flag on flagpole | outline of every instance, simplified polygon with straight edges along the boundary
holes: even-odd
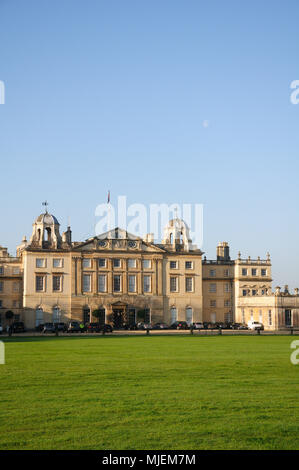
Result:
[[[107,202],[109,205],[110,201],[110,191],[109,189],[108,194]]]

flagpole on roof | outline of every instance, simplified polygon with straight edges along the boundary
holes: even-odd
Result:
[[[107,202],[108,206],[108,238],[110,238],[111,224],[111,213],[110,196],[110,190],[108,190]]]

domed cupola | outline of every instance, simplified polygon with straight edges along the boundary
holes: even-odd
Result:
[[[56,217],[48,213],[47,209],[46,212],[38,216],[33,225],[33,229],[29,244],[32,246],[43,248],[49,248],[56,249],[60,247],[62,241],[59,230],[60,225]]]
[[[183,220],[178,218],[174,218],[168,222],[164,229],[164,236],[161,244],[169,245],[173,250],[182,250],[189,251],[192,246],[192,241],[190,238],[190,231],[187,225]]]

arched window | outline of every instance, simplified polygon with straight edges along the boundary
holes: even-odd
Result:
[[[53,315],[53,323],[59,323],[60,321],[60,308],[58,306],[54,306],[52,311]]]
[[[37,307],[35,314],[35,325],[38,326],[43,323],[43,309],[41,307]]]
[[[171,314],[171,324],[175,323],[177,320],[177,311],[176,307],[172,307],[170,312]]]
[[[193,312],[192,307],[187,307],[186,310],[186,321],[190,327],[191,322],[192,324],[193,318]]]
[[[50,242],[51,240],[51,229],[52,228],[48,227],[45,229],[44,240]]]
[[[173,242],[173,234],[171,231],[170,236],[170,244],[174,243]]]

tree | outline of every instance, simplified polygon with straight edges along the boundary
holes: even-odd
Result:
[[[103,319],[103,311],[100,309],[94,309],[96,310],[92,311],[92,316],[98,319],[99,320],[100,318]]]

